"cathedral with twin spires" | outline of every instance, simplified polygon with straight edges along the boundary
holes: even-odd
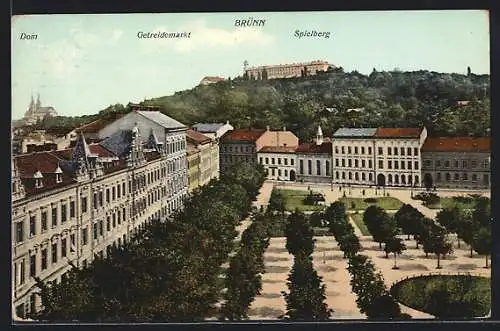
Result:
[[[28,110],[25,113],[24,118],[23,116],[23,121],[25,125],[31,125],[35,124],[39,121],[43,120],[46,116],[57,116],[56,110],[51,106],[47,106],[43,107],[41,106],[40,95],[38,94],[36,102],[34,100],[32,95],[31,100]]]

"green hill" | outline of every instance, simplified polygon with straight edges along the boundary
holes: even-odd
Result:
[[[369,76],[355,72],[345,73],[341,68],[314,76],[260,81],[248,80],[241,77],[205,86],[199,86],[167,96],[163,96],[144,101],[143,104],[159,106],[164,113],[184,123],[191,125],[197,122],[224,122],[228,120],[237,128],[250,127],[264,128],[268,125],[275,129],[280,129],[284,126],[293,131],[302,140],[308,140],[313,137],[320,123],[325,135],[330,135],[340,127],[398,127],[427,126],[430,135],[448,135],[452,136],[471,135],[478,136],[489,135],[490,125],[490,75],[468,75],[440,73],[427,71],[403,72],[398,71],[384,72],[373,71]],[[126,113],[131,110],[129,106],[115,105],[102,110],[98,116],[110,116],[115,111]],[[464,105],[458,105],[456,101],[470,101]]]

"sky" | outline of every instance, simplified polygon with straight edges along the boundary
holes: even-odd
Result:
[[[42,106],[53,106],[59,115],[72,116],[94,114],[112,104],[134,102],[167,95],[195,87],[204,76],[234,77],[242,74],[245,59],[252,66],[324,60],[347,71],[355,70],[368,75],[374,68],[380,71],[398,68],[403,71],[424,70],[465,74],[468,65],[475,74],[490,74],[488,11],[448,11],[306,12],[212,13],[36,15],[14,16],[12,22],[12,119],[21,119],[29,105],[31,95],[40,94]],[[168,39],[150,39],[138,38],[138,32],[191,32],[190,38]],[[234,21],[250,18],[266,20],[263,27],[236,27]],[[330,32],[330,37],[295,37],[296,30],[305,31]],[[36,39],[20,39],[22,34],[36,35]]]

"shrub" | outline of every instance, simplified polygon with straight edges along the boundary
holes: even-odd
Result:
[[[487,278],[464,275],[434,275],[430,276],[423,276],[407,279],[393,285],[390,291],[392,295],[402,303],[412,308],[429,313],[439,318],[468,318],[485,316],[489,312],[491,305],[491,295],[490,280]]]
[[[376,203],[377,201],[377,199],[375,198],[368,198],[364,199],[364,202],[369,203]]]
[[[459,203],[465,204],[469,204],[472,203],[474,198],[470,196],[455,196],[457,197],[453,197],[453,200]]]

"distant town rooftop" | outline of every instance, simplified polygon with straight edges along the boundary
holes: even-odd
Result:
[[[228,123],[198,123],[194,125],[193,124],[193,129],[194,129],[199,132],[206,133],[216,133],[220,128],[226,124],[230,124]]]
[[[360,137],[374,137],[376,130],[377,132],[377,128],[339,128],[333,135],[333,137],[341,138],[346,137],[346,138],[353,137],[351,138]]]
[[[237,141],[241,141],[254,142],[262,136],[266,131],[265,129],[234,129],[236,130],[229,131],[224,134],[221,138],[221,141],[226,142]]]
[[[436,138],[432,137],[428,137],[422,147],[422,152],[466,152],[489,153],[491,150],[491,137],[442,137]]]

